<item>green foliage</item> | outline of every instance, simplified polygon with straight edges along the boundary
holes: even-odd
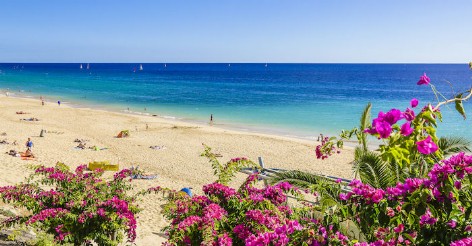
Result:
[[[234,158],[232,159],[224,165],[220,164],[217,158],[216,154],[214,154],[209,146],[204,145],[204,152],[200,155],[208,158],[214,171],[214,175],[218,177],[216,182],[227,185],[235,175],[238,172],[243,168],[251,167],[255,168],[260,169],[260,166],[252,161],[246,158]]]
[[[368,150],[368,139],[367,141],[368,134],[366,134],[363,130],[368,128],[370,126],[371,118],[371,108],[372,106],[370,102],[366,105],[366,106],[361,116],[360,120],[360,124],[358,134],[358,136],[357,136],[361,144],[362,144],[363,150]]]
[[[312,194],[316,194],[317,198],[317,202],[320,206],[320,210],[324,210],[339,203],[339,194],[341,190],[341,184],[327,177],[296,170],[291,171],[281,172],[277,173],[272,177],[268,181],[269,184],[274,185],[283,182],[287,182],[296,187],[303,189],[308,189]]]
[[[461,152],[471,152],[470,145],[471,147],[472,142],[469,140],[462,137],[449,136],[447,137],[441,137],[438,142],[438,146],[443,152],[444,156],[448,156]]]
[[[455,103],[455,108],[459,114],[461,114],[463,116],[464,120],[466,119],[465,108],[464,110],[463,104],[461,100],[456,100]],[[461,93],[459,94],[454,98],[458,99],[461,99],[463,94]]]
[[[383,188],[394,185],[403,178],[398,175],[402,173],[397,165],[384,161],[377,152],[370,151],[368,150],[366,151],[357,146],[355,149],[355,155],[353,163],[354,177],[359,177],[362,182],[370,185],[377,188]]]

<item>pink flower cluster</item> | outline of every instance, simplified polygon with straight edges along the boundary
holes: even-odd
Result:
[[[45,209],[34,215],[25,223],[30,224],[38,222],[47,220],[47,219],[56,217],[61,216],[69,212],[68,210],[60,208],[53,208],[49,209]]]
[[[124,218],[126,219],[128,239],[132,242],[136,239],[136,230],[137,224],[136,219],[134,213],[129,210],[128,202],[124,200],[119,199],[119,198],[115,196],[110,200],[109,200],[105,202],[100,206],[110,206],[115,209],[117,214],[119,218]]]
[[[378,203],[384,198],[385,192],[384,190],[374,188],[367,184],[363,184],[360,180],[354,180],[348,185],[352,188],[352,192],[348,193],[349,194],[341,193],[339,197],[342,200],[348,200],[353,196],[360,197],[364,200],[366,204],[377,203]]]
[[[469,238],[466,238],[452,242],[450,245],[451,246],[468,246],[472,245],[472,237],[467,237]]]
[[[390,135],[392,131],[392,125],[396,124],[399,120],[403,118],[402,112],[400,110],[396,109],[392,109],[388,112],[384,114],[381,110],[378,114],[378,117],[374,119],[372,123],[372,127],[369,129],[365,129],[365,133],[366,132],[373,135],[373,134],[377,134],[382,138],[388,138]]]
[[[130,208],[128,201],[123,199],[133,200],[122,193],[132,187],[123,184],[121,179],[103,182],[100,178],[104,171],[97,171],[84,173],[86,166],[82,165],[76,168],[74,174],[61,166],[53,167],[46,167],[42,166],[36,169],[35,176],[42,177],[38,180],[32,179],[32,184],[21,184],[17,186],[0,187],[0,195],[4,201],[13,202],[21,204],[33,214],[25,223],[32,224],[36,223],[55,234],[55,239],[59,241],[70,242],[82,237],[89,237],[92,229],[94,231],[92,236],[96,241],[100,239],[100,230],[107,228],[109,223],[116,223],[117,218],[126,226],[129,241],[133,241],[136,236],[136,220],[134,214],[134,208]],[[94,225],[90,228],[78,229],[74,224],[83,224]],[[43,190],[38,184],[53,186],[51,190]],[[110,194],[115,194],[114,198],[109,198]],[[110,234],[108,230],[102,234]],[[127,172],[123,171],[119,175]]]
[[[128,169],[124,169],[114,174],[114,179],[117,180],[119,179],[122,180],[126,178],[130,177],[130,176],[132,173],[132,171]]]
[[[399,242],[405,244],[411,242],[403,238],[401,234],[406,231],[410,233],[412,238],[415,238],[420,229],[419,228],[436,226],[436,224],[445,225],[452,229],[459,231],[457,235],[462,235],[460,231],[463,230],[467,232],[472,232],[472,226],[455,219],[447,219],[447,217],[433,214],[430,206],[434,206],[436,213],[441,213],[442,209],[448,209],[443,204],[450,204],[458,210],[465,212],[465,209],[459,199],[462,186],[462,180],[466,175],[472,175],[472,156],[465,155],[463,152],[453,156],[448,159],[434,165],[428,174],[428,178],[408,178],[403,183],[399,183],[394,187],[389,187],[384,190],[375,189],[355,179],[350,185],[353,191],[346,193],[341,193],[338,198],[358,205],[353,207],[362,207],[368,204],[383,202],[383,206],[388,204],[384,213],[389,217],[402,216],[403,210],[402,204],[408,203],[406,214],[411,209],[415,210],[415,207],[411,207],[410,197],[418,197],[418,195],[412,196],[412,194],[420,194],[429,204],[423,214],[419,214],[419,219],[414,225],[401,223],[394,227],[388,228],[377,228],[376,237],[384,240],[386,235],[393,233],[399,234],[387,241],[379,241],[368,245],[374,245],[395,245]],[[397,204],[395,209],[388,207]],[[360,210],[358,216],[366,211]]]
[[[459,179],[463,179],[465,174],[472,174],[472,156],[467,156],[463,152],[449,158],[449,159],[443,161],[443,164],[435,164],[428,174],[428,178],[423,179],[417,178],[409,178],[404,181],[404,183],[399,183],[394,187],[390,187],[386,188],[385,192],[377,190],[366,184],[362,184],[359,180],[353,180],[350,185],[353,189],[352,192],[340,194],[340,200],[348,200],[354,196],[358,198],[365,199],[366,203],[371,200],[373,201],[372,197],[378,194],[376,200],[381,197],[380,194],[386,193],[389,200],[402,200],[403,197],[415,191],[420,188],[425,188],[430,190],[435,200],[441,200],[450,196],[439,190],[445,185],[443,183],[453,176]],[[460,180],[454,181],[454,185],[458,190],[461,187]]]
[[[237,192],[234,189],[219,183],[213,183],[203,186],[203,192],[208,195],[213,195],[225,200],[227,200],[236,195]]]
[[[317,159],[321,159],[320,158],[323,160],[327,158],[336,152],[336,153],[340,153],[340,150],[336,150],[336,148],[331,143],[329,139],[329,137],[323,137],[325,138],[321,139],[321,144],[316,146],[315,152]]]

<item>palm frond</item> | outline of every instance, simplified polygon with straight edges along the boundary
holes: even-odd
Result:
[[[339,199],[339,195],[341,191],[340,185],[331,179],[323,176],[295,170],[290,171],[282,172],[276,174],[268,180],[269,184],[274,184],[282,182],[288,182],[294,186],[303,189],[309,189],[314,192],[315,190],[318,194],[318,201],[321,206],[322,210],[338,205],[340,201]]]
[[[313,174],[301,171],[295,170],[290,170],[292,171],[281,172],[277,173],[272,177],[268,180],[268,183],[272,185],[282,182],[288,182],[293,185],[300,188],[308,188],[312,187],[312,185],[318,184],[323,181],[329,181],[331,180],[327,178],[320,175]]]
[[[384,188],[393,185],[395,185],[395,181],[399,179],[396,175],[398,172],[394,170],[395,166],[383,161],[379,154],[371,151],[366,151],[356,146],[355,153],[355,158],[353,164],[353,169],[355,177],[359,177],[362,182],[370,185],[376,188]]]
[[[360,130],[360,139],[364,150],[367,150],[367,134],[363,132],[365,129],[369,127],[371,119],[371,103],[369,102],[365,108],[361,116],[360,121],[359,132]]]
[[[447,136],[449,137],[441,137],[438,142],[438,146],[443,152],[444,156],[447,156],[455,154],[461,152],[471,152],[470,145],[471,147],[472,142],[469,140],[463,137],[451,136]]]

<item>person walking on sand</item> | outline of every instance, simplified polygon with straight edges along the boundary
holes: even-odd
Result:
[[[59,107],[61,103],[59,99],[57,102]]]
[[[28,139],[25,145],[26,145],[27,149],[28,150],[32,151],[33,143],[29,137]]]
[[[214,124],[213,123],[213,114],[211,114],[210,119],[210,125]]]

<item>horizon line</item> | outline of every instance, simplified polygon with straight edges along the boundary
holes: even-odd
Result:
[[[462,62],[464,63],[458,62],[6,62],[0,61],[0,64],[88,64],[148,64],[434,64],[442,65],[451,64],[469,64],[469,62]]]

